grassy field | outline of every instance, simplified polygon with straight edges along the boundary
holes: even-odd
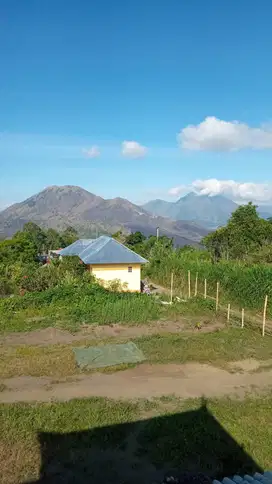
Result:
[[[65,482],[88,482],[117,484],[124,483],[144,483],[160,482],[163,474],[170,469],[200,471],[219,478],[241,472],[245,473],[272,467],[272,420],[271,416],[272,394],[260,397],[249,397],[242,400],[218,399],[209,401],[207,405],[198,400],[182,401],[171,396],[150,401],[115,401],[99,398],[75,400],[65,403],[0,405],[3,426],[0,436],[0,482],[11,484],[38,479],[41,469],[45,476],[45,482],[59,482],[60,474]],[[203,326],[225,321],[225,315],[214,312],[214,302],[197,299],[163,306],[154,298],[141,295],[112,294],[96,286],[84,287],[66,286],[0,301],[0,333],[24,332],[49,327],[63,328],[76,332],[84,324],[109,325],[115,322],[128,325],[151,325],[153,321],[183,321],[185,330],[193,330],[200,321]],[[203,331],[172,334],[161,334],[131,338],[144,353],[148,363],[183,363],[190,362],[209,363],[224,369],[228,363],[248,358],[266,361],[272,360],[272,340],[248,329],[226,328],[209,333]],[[5,378],[16,376],[49,376],[54,381],[79,374],[72,350],[73,346],[88,346],[127,341],[127,336],[101,339],[88,339],[64,345],[59,344],[44,346],[0,346],[0,377]],[[4,379],[0,391],[6,391]],[[103,370],[117,371],[123,367]]]
[[[203,363],[211,363],[215,366],[224,367],[226,362],[232,362],[248,358],[254,358],[258,360],[268,360],[272,358],[272,341],[270,337],[265,338],[254,332],[244,329],[229,328],[211,333],[179,334],[169,334],[140,337],[133,340],[144,353],[148,362],[153,363],[184,363],[193,361]],[[35,346],[1,347],[0,376],[4,378],[21,375],[63,377],[78,374],[80,370],[76,367],[72,347],[78,344],[71,345],[51,345],[43,347]],[[112,342],[123,342],[125,338],[110,338],[102,341],[93,340],[79,341],[78,346],[86,346],[101,345]]]
[[[86,285],[82,288],[71,286],[53,288],[40,293],[29,293],[22,297],[18,296],[0,301],[0,333],[31,331],[48,327],[55,327],[72,331],[78,331],[83,324],[92,324],[97,325],[106,324],[121,323],[134,325],[147,323],[158,320],[177,320],[184,317],[202,318],[215,319],[215,305],[213,301],[196,299],[171,305],[161,305],[159,298],[151,297],[141,294],[110,293],[99,287]]]
[[[63,287],[55,287],[39,293],[29,293],[24,296],[17,296],[0,301],[0,335],[15,332],[33,331],[50,327],[64,329],[73,332],[79,331],[83,325],[110,325],[115,323],[135,326],[152,323],[158,321],[182,321],[190,330],[198,323],[211,324],[218,322],[226,323],[227,315],[227,307],[222,300],[218,312],[215,312],[215,301],[201,297],[176,301],[171,305],[161,304],[161,299],[168,301],[170,297],[168,293],[150,297],[140,294],[128,294],[112,293],[93,285],[81,287],[67,285]],[[245,326],[254,328],[257,332],[261,332],[262,320],[262,315],[253,311],[245,310]],[[232,307],[230,324],[234,326],[241,326],[241,311],[234,311],[235,307]],[[272,331],[271,321],[267,323],[266,330],[267,334]]]
[[[150,320],[158,319],[164,313],[164,308],[153,299],[141,294],[111,293],[98,286],[85,284],[85,286],[73,286],[55,287],[39,293],[29,293],[22,297],[18,296],[0,301],[0,308],[1,322],[0,326],[1,332],[20,331],[29,331],[50,326],[59,327],[75,331],[84,323],[93,324],[108,324],[118,322],[123,322],[136,324],[140,322],[144,323]]]
[[[52,471],[64,473],[69,483],[69,472],[73,471],[73,476],[78,478],[77,482],[83,482],[80,478],[98,479],[90,482],[140,482],[154,482],[154,476],[173,468],[183,470],[200,470],[214,476],[230,475],[235,472],[252,472],[258,468],[268,469],[272,464],[271,446],[272,436],[271,414],[272,394],[262,398],[248,398],[243,401],[226,399],[209,401],[206,409],[202,401],[194,400],[182,401],[172,398],[136,402],[114,401],[99,398],[88,400],[76,400],[65,403],[26,405],[21,404],[1,406],[0,410],[3,417],[0,446],[1,482],[13,484],[38,477],[41,463],[44,472],[48,472],[48,482],[60,482],[49,479]]]

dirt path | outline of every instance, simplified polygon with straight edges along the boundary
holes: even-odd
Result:
[[[252,372],[252,365],[249,365],[250,371],[246,370],[247,365],[240,365],[241,372],[235,374],[209,365],[191,363],[183,365],[170,364],[166,365],[155,365],[143,364],[135,368],[110,374],[94,373],[90,375],[81,375],[77,377],[54,381],[48,377],[19,377],[2,380],[2,390],[0,394],[0,402],[5,403],[42,401],[46,402],[54,400],[63,401],[72,399],[98,396],[116,399],[124,398],[129,399],[158,397],[172,395],[183,398],[228,396],[236,394],[241,397],[253,389],[257,392],[266,391],[272,387],[272,369],[268,368],[264,371]]]
[[[158,334],[186,332],[193,333],[199,330],[188,328],[188,320],[182,321],[161,321],[144,325],[129,326],[118,324],[94,326],[87,325],[78,332],[74,333],[64,330],[57,329],[52,327],[29,332],[24,332],[10,333],[0,337],[0,345],[10,346],[13,345],[44,346],[54,344],[70,344],[81,340],[94,339],[106,339],[112,337],[136,338],[141,336]],[[217,322],[202,327],[201,332],[212,332],[225,326],[221,323]]]

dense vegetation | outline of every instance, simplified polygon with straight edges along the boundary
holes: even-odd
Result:
[[[60,279],[68,271],[72,276],[80,271],[83,272],[84,268],[79,266],[79,261],[69,261],[67,258],[62,266],[56,263],[52,269],[47,271],[41,269],[41,255],[46,253],[50,250],[65,247],[78,239],[77,233],[72,227],[68,227],[64,232],[60,233],[52,229],[44,231],[36,224],[30,222],[24,225],[23,230],[16,233],[12,239],[8,239],[0,242],[0,295],[4,295],[20,293],[22,294],[26,291],[44,290],[57,284]]]
[[[272,263],[272,219],[266,220],[260,217],[257,212],[257,207],[250,202],[248,205],[240,206],[232,215],[226,226],[219,229],[205,237],[203,241],[205,246],[210,252],[213,262],[220,260],[234,260],[245,261],[251,263]]]
[[[191,273],[192,294],[194,290],[193,284],[197,273],[199,282],[198,289],[203,293],[204,278],[208,279],[208,294],[215,296],[216,281],[220,281],[221,293],[221,298],[232,302],[242,307],[260,310],[263,306],[265,295],[269,296],[269,302],[268,309],[272,315],[272,221],[260,218],[254,205],[250,203],[248,205],[240,206],[232,215],[227,225],[213,232],[203,239],[203,244],[206,250],[199,250],[188,246],[174,250],[171,240],[161,236],[158,241],[153,237],[146,238],[140,233],[132,234],[124,239],[124,243],[147,258],[150,262],[145,270],[145,274],[151,280],[169,288],[172,272],[174,276],[174,287],[179,294],[186,297],[188,293],[188,269]],[[115,235],[120,238],[120,233]]]
[[[119,287],[117,282],[113,282],[107,290],[100,286],[77,257],[66,257],[61,260],[57,259],[51,259],[50,264],[42,265],[37,257],[38,253],[50,248],[64,246],[72,242],[77,238],[75,233],[70,229],[61,235],[51,230],[44,232],[38,227],[33,224],[27,224],[24,230],[16,234],[12,239],[0,243],[1,294],[6,295],[13,293],[13,297],[3,298],[0,302],[1,330],[20,330],[32,329],[36,327],[63,326],[76,329],[83,323],[106,324],[118,322],[144,322],[148,320],[158,318],[161,309],[154,299],[138,294],[129,294],[116,291]]]
[[[52,248],[64,247],[74,241],[78,236],[71,227],[61,234],[53,230],[43,231],[35,224],[27,223],[23,231],[19,232],[10,240],[0,242],[0,295],[16,294],[13,298],[1,301],[0,310],[6,322],[13,320],[16,328],[15,311],[33,312],[42,311],[43,316],[73,323],[92,322],[142,322],[160,317],[162,310],[155,300],[141,295],[121,294],[115,291],[116,285],[112,285],[111,290],[102,289],[91,276],[77,257],[66,257],[62,261],[54,260],[47,266],[42,266],[37,259],[37,255]],[[169,289],[172,272],[174,276],[174,289],[178,294],[186,297],[188,293],[188,269],[191,273],[192,295],[194,291],[193,284],[198,273],[198,291],[203,293],[203,284],[206,277],[208,285],[208,294],[215,296],[216,281],[220,282],[220,300],[250,309],[262,310],[265,295],[269,296],[268,312],[272,317],[272,268],[271,264],[272,244],[272,223],[259,218],[255,205],[250,204],[237,208],[226,226],[212,233],[203,240],[205,250],[195,249],[189,246],[175,249],[172,240],[164,236],[158,238],[151,236],[147,238],[139,232],[128,235],[118,232],[113,236],[148,259],[150,263],[143,269],[143,276]]]
[[[163,307],[157,303],[155,299],[146,295],[115,292],[105,289],[90,279],[84,276],[83,280],[75,279],[70,282],[66,281],[41,292],[29,292],[22,297],[17,296],[0,301],[1,331],[22,331],[51,326],[67,328],[74,330],[79,329],[82,324],[92,324],[131,323],[143,323],[150,320],[159,318],[163,313]]]
[[[51,326],[66,327],[73,329],[79,328],[82,323],[99,324],[107,324],[120,322],[141,323],[154,319],[158,319],[164,315],[165,309],[156,300],[145,295],[123,293],[119,291],[118,281],[113,281],[107,290],[100,286],[77,257],[66,257],[61,260],[57,259],[51,259],[49,264],[43,265],[40,261],[38,255],[59,247],[64,247],[77,239],[77,235],[73,229],[67,229],[64,233],[60,234],[53,230],[43,231],[36,224],[28,223],[21,232],[17,233],[11,240],[7,240],[0,243],[0,266],[1,280],[0,293],[4,296],[13,295],[0,300],[1,331],[12,331],[25,330]],[[154,245],[156,241],[155,237],[150,243]],[[133,245],[133,234],[130,241]],[[172,243],[167,239],[165,243]]]

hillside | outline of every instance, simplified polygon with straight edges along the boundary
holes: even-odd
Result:
[[[28,221],[32,221],[45,228],[52,228],[61,230],[70,225],[78,229],[81,235],[89,235],[97,230],[100,233],[112,233],[122,228],[128,231],[140,230],[147,235],[156,234],[156,229],[159,225],[161,235],[166,235],[174,238],[177,245],[183,245],[200,241],[207,231],[193,223],[179,221],[178,223],[163,217],[150,214],[144,209],[122,198],[104,199],[76,186],[52,186],[20,203],[13,205],[0,213],[0,235],[6,237],[10,237]]]
[[[221,195],[214,196],[202,195],[198,195],[194,193],[190,193],[175,202],[171,202],[162,200],[152,200],[143,205],[143,208],[149,212],[158,216],[168,217],[174,220],[183,220],[193,221],[208,228],[213,229],[219,226],[226,224],[232,212],[237,209],[238,204],[227,198]],[[264,206],[259,209],[259,215],[265,218],[272,214],[272,208]]]

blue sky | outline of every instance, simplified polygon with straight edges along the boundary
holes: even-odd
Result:
[[[238,200],[251,198],[271,203],[272,197],[271,157],[272,153],[272,64],[271,60],[272,34],[271,24],[272,0],[210,1],[196,0],[95,0],[45,0],[0,0],[0,43],[2,47],[0,87],[0,207],[19,201],[50,185],[76,184],[104,197],[123,196],[139,203],[152,198],[174,199],[192,189],[199,193],[224,193]]]

